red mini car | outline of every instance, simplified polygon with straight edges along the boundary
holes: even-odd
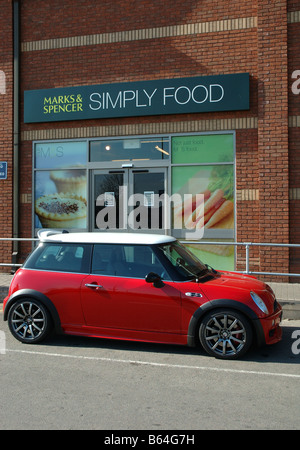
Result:
[[[16,273],[11,283],[8,296],[4,299],[4,316],[14,337],[25,343],[38,343],[53,330],[67,334],[107,338],[178,344],[193,346],[201,344],[205,351],[218,358],[235,359],[246,353],[252,343],[260,344],[271,344],[279,341],[282,335],[280,326],[282,309],[270,287],[252,276],[213,270],[201,262],[174,238],[167,236],[144,234],[106,233],[70,233],[45,230],[39,234],[40,242],[22,267]]]

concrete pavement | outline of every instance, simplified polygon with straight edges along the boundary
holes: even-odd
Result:
[[[268,283],[273,290],[275,294],[277,299],[283,308],[283,314],[284,318],[294,320],[300,320],[300,283],[280,283],[272,282]]]
[[[0,273],[0,309],[2,309],[2,305],[3,301],[6,296],[8,292],[9,287],[11,280],[13,277],[13,275],[4,273]]]

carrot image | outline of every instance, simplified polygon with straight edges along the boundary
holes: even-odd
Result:
[[[209,181],[206,192],[210,193],[205,197],[204,201],[195,208],[194,203],[192,206],[192,214],[190,214],[191,209],[185,211],[190,215],[186,221],[186,215],[184,216],[186,228],[190,229],[209,228],[213,227],[224,219],[229,220],[233,217],[234,204],[232,200],[234,196],[233,188],[234,184],[234,180],[232,168],[227,166],[216,166],[211,172]],[[180,211],[181,216],[180,220],[182,220],[183,210]],[[229,224],[226,221],[226,226]]]
[[[198,209],[203,209],[203,203],[210,197],[211,193],[209,190],[206,190],[192,197],[192,199],[174,207],[174,224],[180,222],[180,226],[183,219],[190,211],[194,211],[192,213],[186,221],[185,226],[188,228],[193,228],[192,224],[195,220],[196,216],[195,214]],[[197,195],[203,195],[203,196],[199,203],[196,203],[196,199]]]
[[[226,200],[224,199],[226,198],[221,198],[221,199],[217,201],[211,209],[205,214],[204,219],[204,224],[206,224],[210,219],[222,205]]]
[[[180,219],[183,217],[185,208],[192,208],[193,211],[196,207],[196,204],[194,196],[191,197],[193,198],[191,198],[183,204],[182,200],[181,202],[176,205],[175,205],[173,209],[174,213],[174,218]]]
[[[222,189],[217,189],[206,202],[204,206],[204,214],[205,214],[212,208],[216,205],[216,203],[220,201],[224,197],[224,193]]]
[[[223,219],[230,214],[233,210],[233,202],[229,200],[226,200],[210,219],[206,224],[206,228],[210,228],[212,227]]]
[[[205,222],[205,216],[207,216],[207,219],[208,222],[210,215],[208,217],[207,215],[210,211],[212,215],[215,210],[214,207],[219,206],[219,202],[224,201],[223,196],[224,193],[222,189],[217,189],[208,199],[205,203],[203,209],[203,204],[199,205],[186,222],[186,227],[190,229],[195,228],[199,228],[200,220],[201,222],[204,215],[204,223],[201,225],[203,226]]]
[[[196,221],[197,217],[197,212],[199,215],[199,211],[202,211],[202,216],[203,214],[204,207],[203,203],[210,197],[211,193],[209,190],[207,190],[199,194],[203,196],[201,200],[192,210],[192,214],[186,219],[187,214],[191,211],[185,205],[184,210],[185,227],[189,229],[195,228],[197,226],[197,222],[200,220]]]
[[[182,203],[181,202],[174,206],[173,210],[174,218],[174,227],[181,228],[182,222],[184,219],[184,227],[187,229],[199,229],[204,227],[208,228],[212,228],[219,222],[233,212],[234,205],[232,201],[227,199],[224,189],[218,188],[213,192],[208,189],[201,193],[203,196],[200,202],[196,203],[196,195],[194,195],[189,200]]]

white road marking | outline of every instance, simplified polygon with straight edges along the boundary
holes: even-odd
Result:
[[[6,352],[11,352],[27,354],[47,356],[51,357],[70,358],[75,359],[95,361],[106,362],[141,365],[148,366],[159,367],[196,370],[205,371],[223,372],[227,373],[246,374],[272,376],[291,378],[300,378],[300,375],[295,374],[283,373],[278,373],[262,371],[245,370],[224,368],[201,366],[193,366],[177,364],[158,363],[149,361],[132,360],[118,359],[103,357],[96,357],[76,355],[62,354],[56,353],[40,352],[25,350],[20,350],[6,349]]]

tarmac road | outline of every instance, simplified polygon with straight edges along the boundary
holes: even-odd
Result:
[[[181,430],[250,429],[300,429],[300,321],[283,320],[283,341],[273,346],[252,350],[240,361],[222,361],[206,355],[202,350],[166,345],[159,345],[66,336],[54,336],[42,345],[24,345],[12,337],[0,312],[0,429],[84,430],[88,429],[109,430]]]

